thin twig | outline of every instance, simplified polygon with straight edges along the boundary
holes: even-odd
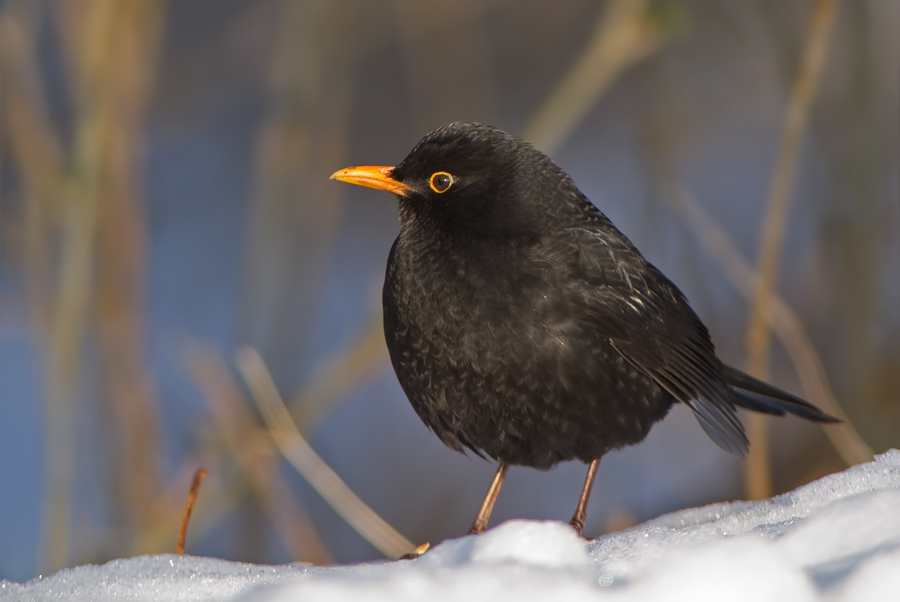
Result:
[[[813,10],[800,67],[792,90],[775,166],[760,244],[759,279],[751,307],[747,330],[748,373],[762,379],[767,377],[768,355],[770,332],[764,317],[773,294],[789,203],[800,149],[814,96],[816,92],[836,12],[836,0],[817,0]],[[752,445],[746,461],[746,486],[748,499],[762,499],[770,496],[772,491],[768,439],[764,414],[753,414],[748,423],[748,434]]]
[[[796,314],[778,294],[774,291],[763,317],[783,345],[798,374],[805,397],[828,413],[841,419],[844,423],[824,425],[824,432],[840,456],[849,466],[870,461],[874,453],[851,424],[835,397],[820,359],[812,342]],[[698,240],[712,258],[719,264],[727,278],[746,299],[751,299],[757,286],[758,275],[750,264],[742,255],[723,228],[678,184],[666,186],[664,197],[684,224],[696,235]]]
[[[206,469],[201,467],[196,470],[193,477],[187,502],[182,519],[179,534],[178,542],[176,548],[176,554],[183,555],[184,551],[184,546],[187,528],[193,507],[196,499],[200,484],[205,476],[209,473]]]
[[[214,352],[192,344],[188,348],[187,361],[189,369],[202,393],[216,424],[257,502],[271,523],[274,530],[293,560],[305,561],[317,564],[329,564],[332,560],[321,537],[302,508],[293,498],[277,467],[278,450],[266,431],[258,427],[239,386]]]
[[[648,0],[610,0],[587,47],[557,87],[532,118],[521,136],[550,155],[558,150],[618,75],[659,48],[664,38],[660,25],[648,12]]]
[[[210,475],[219,475],[226,472],[226,468],[220,464],[217,456],[206,453],[195,453],[185,458],[175,473],[155,495],[149,510],[136,535],[134,543],[127,554],[131,556],[162,553],[171,550],[177,543],[177,533],[184,510],[184,489],[191,480],[197,465],[209,466]],[[228,488],[222,480],[214,476],[206,481],[205,489],[207,493],[195,502],[197,513],[191,522],[194,533],[205,533],[214,525],[225,519],[247,496],[247,486],[242,482]]]
[[[398,558],[415,550],[416,546],[398,532],[361,500],[315,452],[301,435],[293,422],[261,357],[255,349],[243,347],[236,354],[236,363],[277,445],[285,457],[334,509],[339,515],[368,541],[388,557]]]

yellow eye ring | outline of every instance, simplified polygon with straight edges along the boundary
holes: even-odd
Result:
[[[430,177],[429,182],[431,189],[437,193],[442,193],[447,191],[451,187],[454,182],[454,179],[452,175],[446,172],[441,171],[435,173]]]

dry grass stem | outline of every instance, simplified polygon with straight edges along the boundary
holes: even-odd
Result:
[[[747,330],[748,373],[765,380],[767,376],[768,353],[770,332],[765,318],[774,290],[790,198],[801,144],[824,61],[836,11],[836,0],[818,0],[814,6],[801,62],[791,93],[773,176],[760,244],[759,275],[758,284],[752,301]],[[765,414],[752,414],[748,423],[748,435],[752,445],[746,461],[746,491],[748,499],[763,499],[771,496],[772,490],[768,439]]]
[[[179,531],[178,542],[176,548],[176,554],[181,555],[184,553],[184,547],[187,528],[200,485],[203,479],[209,473],[206,469],[201,467],[196,470],[193,477],[189,493],[188,500],[185,507]]]
[[[101,221],[118,207],[127,206],[135,215],[138,154],[136,150],[162,23],[162,3],[158,0],[137,0],[127,3],[90,0],[69,8],[77,18],[67,25],[73,46],[71,82],[75,92],[74,142],[68,164],[71,168],[60,191],[63,209],[59,255],[59,278],[48,340],[46,411],[48,448],[46,456],[47,501],[45,511],[42,567],[51,570],[65,566],[69,545],[69,522],[75,437],[74,416],[82,343],[97,293],[94,288],[97,265],[98,235],[102,233]],[[140,327],[142,312],[135,295],[103,315],[113,321],[125,317],[103,331],[112,347],[110,371],[121,405],[132,417],[125,439],[128,458],[137,458],[119,471],[132,490],[122,506],[138,514],[132,524],[139,523],[155,483],[157,448],[153,436],[153,395],[144,395],[146,403],[136,403],[135,397],[147,390]],[[115,269],[117,278],[129,270],[138,290],[143,277],[133,266],[142,264],[142,258],[132,249],[117,248],[100,250],[125,263]],[[53,144],[45,139],[43,153],[49,166],[54,166]],[[34,215],[34,236],[42,236],[41,215]],[[33,128],[41,129],[40,121],[32,115]],[[114,298],[121,291],[113,284]]]
[[[60,142],[49,123],[36,60],[36,44],[35,35],[41,11],[33,5],[10,3],[0,13],[0,77],[3,106],[1,111],[4,149],[8,147],[10,158],[22,180],[25,277],[25,300],[37,340],[44,345],[49,335],[51,308],[51,288],[49,236],[51,225],[59,220],[66,175],[63,171],[63,154]]]
[[[842,424],[823,425],[825,433],[838,453],[848,466],[871,461],[874,454],[849,421],[835,397],[820,359],[812,342],[796,314],[778,294],[774,291],[763,317],[784,346],[797,372],[806,398],[828,413],[843,420]],[[757,288],[758,275],[733,243],[727,233],[679,185],[672,185],[667,188],[665,197],[681,220],[696,236],[708,253],[721,267],[727,278],[746,299],[750,300]]]
[[[298,431],[281,399],[276,387],[261,357],[254,349],[245,347],[236,353],[236,363],[276,443],[284,456],[336,511],[345,520],[375,547],[388,557],[397,558],[414,551],[417,547],[399,533],[363,502],[315,452]]]
[[[240,341],[258,347],[269,360],[272,371],[279,376],[296,374],[296,365],[302,365],[313,317],[318,313],[321,289],[309,283],[323,281],[329,263],[334,238],[343,210],[344,187],[336,186],[322,175],[333,172],[333,166],[344,164],[350,136],[353,78],[346,76],[356,44],[343,12],[349,9],[339,1],[280,1],[280,18],[269,66],[267,114],[257,140],[253,184],[241,288]],[[285,358],[283,366],[275,358]]]
[[[493,122],[497,96],[497,78],[493,68],[493,47],[487,15],[487,4],[481,0],[455,0],[451,2],[423,2],[419,0],[390,0],[392,33],[400,44],[402,66],[404,70],[406,95],[409,108],[407,114],[412,131],[420,134],[441,125],[464,118],[470,120]],[[459,32],[465,32],[465,44],[457,43]],[[453,46],[454,52],[448,52],[447,48]]]
[[[195,535],[204,533],[228,515],[246,496],[246,491],[240,488],[228,489],[222,479],[216,476],[224,472],[224,468],[218,458],[205,454],[193,454],[186,458],[175,474],[155,496],[135,538],[133,546],[127,554],[131,556],[163,553],[171,550],[177,543],[177,535],[184,508],[184,490],[188,488],[198,464],[209,467],[211,477],[204,482],[206,494],[195,502],[196,513],[191,521],[192,531]]]
[[[61,144],[48,119],[44,94],[40,86],[39,69],[36,62],[35,20],[40,16],[15,3],[10,3],[0,13],[0,76],[2,80],[4,131],[11,157],[27,189],[33,191],[37,200],[46,206],[44,210],[59,214],[61,196],[65,187],[63,165],[63,154]]]
[[[321,537],[302,508],[294,499],[278,468],[277,462],[278,452],[267,432],[257,427],[255,418],[251,413],[243,394],[227,369],[213,351],[191,345],[188,350],[188,366],[207,403],[215,422],[252,493],[271,524],[275,533],[293,560],[324,564],[331,563],[332,559]]]
[[[116,74],[112,105],[115,116],[115,127],[111,128],[103,162],[102,187],[103,208],[98,217],[95,293],[95,322],[104,369],[105,398],[114,430],[118,452],[110,465],[111,483],[117,484],[114,495],[132,525],[140,524],[160,483],[160,457],[156,390],[145,353],[147,345],[144,323],[145,274],[147,238],[141,176],[144,117],[155,77],[156,65],[164,15],[164,4],[155,0],[130,1],[127,11],[116,21],[116,55],[110,65]]]
[[[52,323],[47,371],[46,418],[46,495],[41,567],[48,571],[63,568],[68,557],[70,503],[74,469],[75,432],[73,428],[75,392],[80,361],[80,349],[90,304],[95,235],[100,201],[100,172],[111,125],[111,79],[108,72],[108,58],[112,53],[111,42],[120,5],[111,2],[96,1],[85,4],[86,17],[82,52],[85,65],[84,77],[90,81],[82,87],[91,91],[79,99],[76,121],[73,166],[73,180],[66,193],[61,250],[59,285]]]
[[[664,37],[659,25],[648,12],[649,2],[645,0],[610,0],[586,49],[526,126],[522,136],[546,153],[552,154],[557,151],[615,79],[628,68],[652,53],[662,45]]]

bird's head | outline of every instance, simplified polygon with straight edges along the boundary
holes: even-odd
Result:
[[[563,206],[568,193],[584,198],[566,174],[549,159],[530,145],[496,128],[479,124],[458,122],[437,129],[425,136],[401,163],[393,167],[373,166],[351,167],[334,172],[331,178],[395,193],[400,198],[401,228],[446,232],[454,236],[483,235],[491,237],[536,235],[548,226],[548,221],[567,211]]]

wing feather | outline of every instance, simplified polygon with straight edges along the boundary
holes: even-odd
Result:
[[[723,378],[722,368],[707,330],[676,286],[644,259],[625,237],[615,229],[614,236],[604,230],[604,236],[582,229],[581,245],[604,245],[605,252],[578,252],[577,248],[570,251],[577,259],[569,280],[573,295],[598,333],[607,338],[629,363],[653,379],[676,399],[689,407],[706,433],[718,445],[730,453],[745,454],[749,445],[743,426],[737,417],[732,391]]]

